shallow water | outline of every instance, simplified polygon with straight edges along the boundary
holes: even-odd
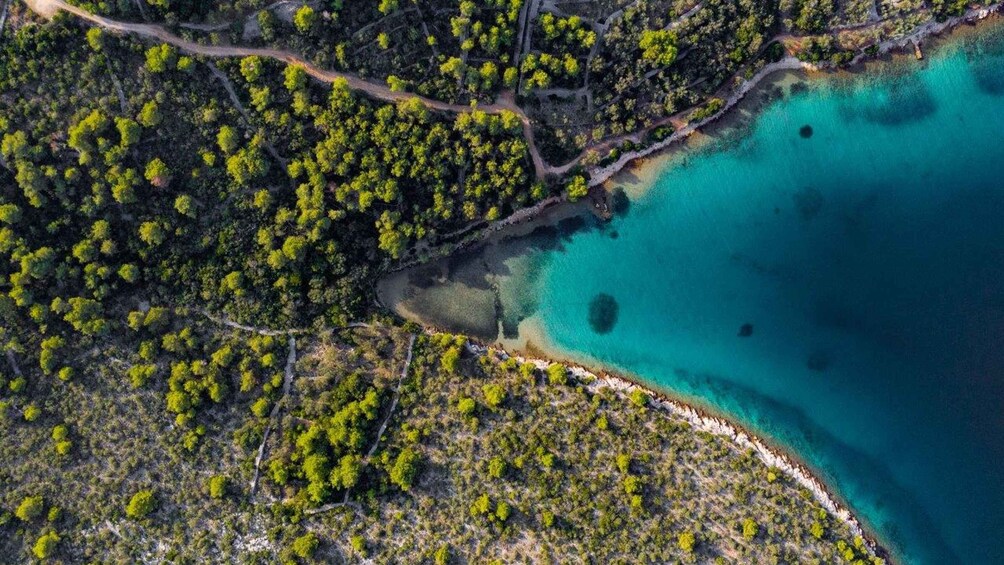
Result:
[[[712,146],[671,160],[649,191],[620,206],[620,216],[604,226],[585,216],[405,276],[426,285],[406,289],[408,313],[429,323],[493,339],[500,325],[506,338],[528,338],[550,354],[626,373],[732,418],[784,446],[813,468],[901,560],[907,563],[1004,563],[1004,114],[1004,38],[996,27],[920,63],[895,63],[865,75],[815,80],[767,106],[741,135],[729,134]]]

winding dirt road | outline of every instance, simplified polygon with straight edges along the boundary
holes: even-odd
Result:
[[[523,125],[523,131],[534,166],[537,178],[541,179],[556,171],[545,162],[536,147],[531,121],[524,111],[516,104],[512,93],[505,92],[493,104],[454,104],[405,92],[392,91],[388,86],[345,73],[321,69],[292,53],[277,49],[203,45],[178,37],[160,25],[123,22],[96,15],[62,0],[25,0],[26,4],[36,13],[46,18],[53,18],[60,10],[65,11],[104,29],[114,32],[135,34],[169,44],[188,54],[219,58],[256,56],[272,59],[303,68],[308,75],[324,83],[343,81],[352,89],[360,91],[375,99],[393,102],[416,99],[429,108],[440,111],[456,113],[469,112],[475,109],[492,114],[511,112],[519,117]]]

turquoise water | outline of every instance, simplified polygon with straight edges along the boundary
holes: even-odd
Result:
[[[892,552],[905,563],[1004,563],[1004,81],[1003,40],[995,33],[944,50],[927,62],[886,65],[877,73],[816,81],[767,105],[743,133],[672,161],[649,191],[622,206],[619,217],[604,226],[588,218],[493,247],[479,255],[456,258],[440,273],[465,292],[496,294],[495,308],[510,335],[520,320],[544,334],[551,353],[592,365],[623,371],[730,417],[788,448],[823,477]],[[410,294],[412,310],[421,310],[422,289],[444,282],[432,276]],[[437,319],[441,325],[492,328],[493,323]],[[456,275],[478,264],[488,273]]]

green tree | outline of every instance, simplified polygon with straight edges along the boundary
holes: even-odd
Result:
[[[94,26],[89,29],[86,34],[86,38],[89,45],[95,52],[101,52],[104,48],[104,34],[102,28]]]
[[[694,534],[688,531],[678,534],[678,545],[680,549],[688,553],[693,552],[696,545],[696,538]]]
[[[306,85],[307,76],[306,72],[302,66],[295,64],[289,64],[284,71],[284,84],[288,91],[295,92],[302,90]]]
[[[139,268],[135,265],[131,264],[123,264],[118,271],[118,275],[127,282],[132,283],[136,282],[139,278],[140,272]]]
[[[182,194],[175,199],[174,206],[175,209],[178,213],[188,217],[195,218],[195,203],[193,197],[187,194]]]
[[[22,216],[20,208],[15,204],[5,204],[0,206],[0,222],[10,225],[12,225],[20,222]]]
[[[266,175],[269,168],[268,164],[260,148],[261,139],[256,137],[252,144],[243,148],[227,158],[226,166],[228,174],[235,183],[240,186],[247,186],[253,181]]]
[[[220,129],[217,135],[217,142],[221,150],[228,155],[234,152],[239,147],[239,135],[236,129],[228,125],[224,125]]]
[[[476,402],[473,398],[465,397],[458,400],[457,407],[458,411],[464,418],[473,416],[476,410]]]
[[[145,243],[151,246],[157,246],[161,244],[165,241],[167,235],[164,228],[159,222],[153,221],[146,221],[141,224],[138,231],[140,239]]]
[[[158,188],[165,188],[169,185],[171,178],[170,170],[164,161],[159,158],[155,158],[147,164],[145,171],[145,178],[154,186]]]
[[[145,127],[154,127],[160,124],[162,120],[162,115],[158,104],[154,101],[146,102],[137,118],[140,124],[141,124]]]
[[[307,5],[304,5],[295,12],[293,20],[294,25],[300,33],[308,33],[314,25],[317,17],[314,9]]]
[[[310,559],[314,554],[319,544],[319,540],[313,532],[309,532],[295,539],[292,544],[292,549],[295,555],[302,559]]]
[[[574,202],[587,195],[589,190],[589,186],[584,176],[576,175],[567,183],[566,188],[569,201]]]
[[[450,556],[449,545],[443,545],[435,552],[434,557],[434,561],[435,565],[447,565],[449,561]]]
[[[140,125],[132,119],[120,117],[116,117],[115,120],[116,127],[120,134],[120,145],[123,147],[129,147],[136,144],[140,140],[142,129]]]
[[[440,359],[441,368],[451,374],[456,374],[459,368],[459,363],[461,356],[461,352],[459,347],[450,347],[442,355]]]
[[[675,61],[678,51],[676,44],[677,40],[676,34],[669,30],[646,30],[641,33],[639,45],[642,50],[642,57],[658,66],[669,66]]]
[[[632,404],[638,407],[645,407],[648,403],[650,399],[648,394],[644,390],[637,388],[632,391],[629,397]]]
[[[621,453],[616,456],[616,465],[619,471],[623,474],[628,474],[630,470],[631,460],[631,456],[625,453]]]
[[[511,513],[511,508],[509,504],[503,501],[499,501],[496,506],[495,514],[500,522],[505,522],[510,517]]]
[[[504,402],[506,395],[505,391],[500,384],[491,383],[483,385],[482,389],[485,399],[485,403],[489,408],[496,409]]]
[[[398,455],[390,471],[390,481],[406,492],[410,489],[417,474],[420,455],[410,447],[406,447]]]
[[[506,462],[500,457],[496,456],[489,460],[488,467],[488,473],[491,478],[501,478],[505,472],[506,468]]]
[[[261,75],[263,66],[262,59],[257,56],[248,56],[241,59],[240,66],[240,72],[247,82],[252,83],[257,82]]]
[[[59,535],[54,531],[49,531],[39,537],[33,547],[32,552],[36,558],[43,560],[52,556],[60,539]]]
[[[44,502],[42,496],[30,496],[23,499],[15,511],[15,516],[23,522],[28,522],[32,521],[41,515],[43,511]]]
[[[214,499],[221,499],[225,496],[228,484],[228,481],[226,477],[221,475],[215,475],[210,478],[208,486],[210,497]]]
[[[148,49],[146,53],[146,69],[154,73],[160,73],[166,71],[175,67],[177,60],[177,54],[176,50],[173,46],[166,44],[162,44]]]
[[[149,515],[156,508],[156,501],[155,496],[152,490],[141,490],[133,495],[127,505],[126,510],[127,517],[134,519],[141,519]]]
[[[552,385],[565,385],[568,381],[568,371],[563,365],[556,363],[552,363],[547,370],[548,382]]]
[[[758,532],[758,525],[756,521],[751,518],[746,518],[742,524],[742,528],[743,536],[746,540],[750,541],[754,539]]]

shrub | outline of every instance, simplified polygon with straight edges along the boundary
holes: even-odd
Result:
[[[640,407],[643,407],[647,405],[650,399],[648,394],[644,390],[635,388],[630,395],[630,399],[633,405]]]
[[[449,561],[450,554],[449,550],[449,546],[443,545],[436,551],[434,557],[434,561],[435,565],[446,565]]]
[[[226,477],[221,475],[218,475],[211,477],[208,484],[210,497],[214,499],[221,499],[225,496],[228,482]]]
[[[742,527],[743,533],[743,537],[747,540],[753,540],[756,536],[758,532],[758,524],[751,518],[746,518],[743,522]]]
[[[505,400],[506,394],[502,386],[493,383],[484,385],[482,389],[485,399],[486,405],[493,409],[498,408],[503,402]]]
[[[511,514],[511,508],[505,501],[499,501],[496,506],[496,516],[501,522],[505,522],[509,518]]]
[[[350,545],[355,552],[359,554],[364,556],[366,547],[365,540],[363,536],[359,535],[355,535],[350,538]]]
[[[451,347],[445,351],[441,357],[440,362],[441,365],[444,370],[451,374],[455,374],[459,367],[459,362],[461,354],[460,349],[456,347]]]
[[[488,475],[494,478],[501,478],[506,469],[506,462],[500,457],[496,456],[491,459],[488,464]]]
[[[466,417],[470,417],[475,413],[476,409],[476,403],[474,399],[467,397],[459,399],[457,406],[458,411],[462,416]]]
[[[631,460],[630,454],[621,454],[617,455],[616,460],[616,464],[619,471],[623,474],[628,474],[630,466]]]
[[[295,539],[292,544],[292,549],[295,555],[303,559],[310,559],[315,552],[319,544],[319,540],[313,532],[309,532]]]
[[[696,545],[696,538],[694,534],[690,532],[684,532],[678,535],[678,545],[680,549],[684,551],[689,553],[693,552]]]
[[[552,385],[565,385],[568,381],[568,373],[566,367],[558,363],[554,363],[549,366],[547,370],[548,382]]]
[[[46,559],[50,557],[55,550],[56,546],[60,540],[60,538],[56,532],[51,531],[39,537],[33,547],[32,551],[35,557],[39,559]]]

